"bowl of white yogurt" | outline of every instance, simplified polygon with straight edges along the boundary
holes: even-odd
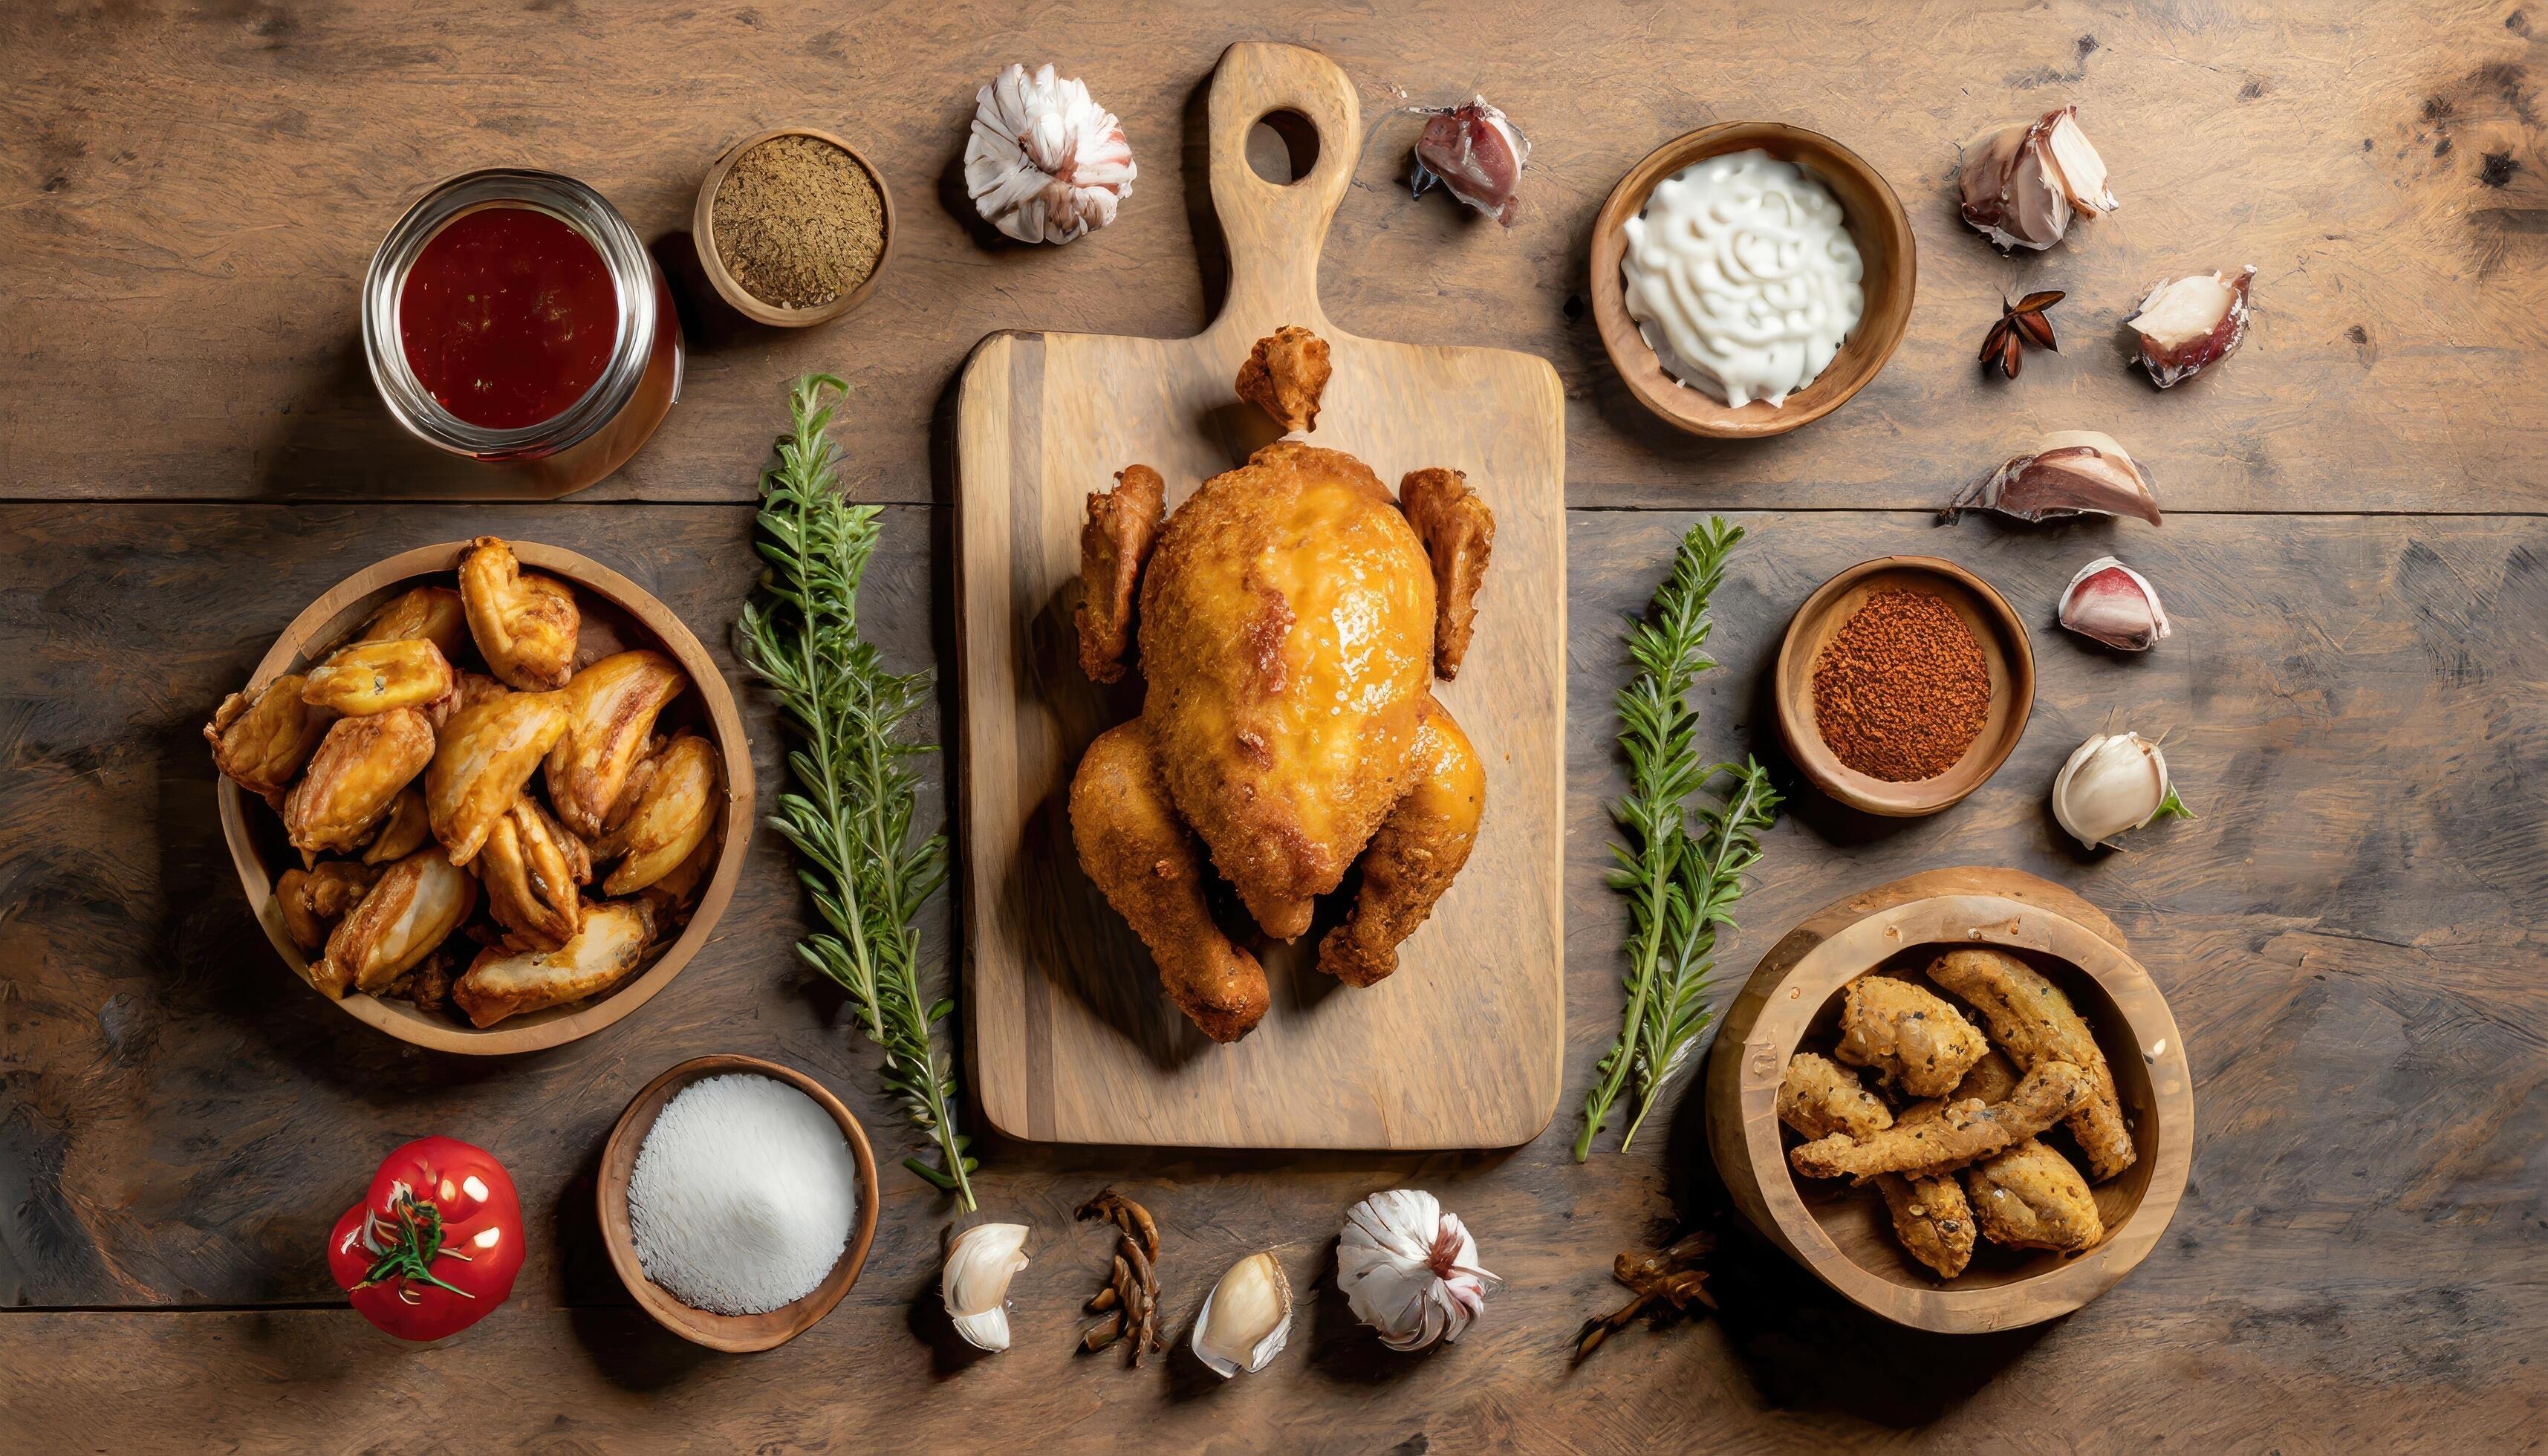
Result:
[[[1916,286],[1916,250],[1907,217],[1888,183],[1853,151],[1816,133],[1774,123],[1728,123],[1687,134],[1656,149],[1621,179],[1596,220],[1592,244],[1592,290],[1596,323],[1614,367],[1643,405],[1677,427],[1700,435],[1735,438],[1779,434],[1823,416],[1852,397],[1881,370],[1905,332]]]

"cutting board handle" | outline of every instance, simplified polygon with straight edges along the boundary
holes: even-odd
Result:
[[[1328,332],[1318,298],[1319,259],[1327,228],[1356,168],[1362,137],[1358,95],[1337,64],[1316,50],[1280,44],[1240,43],[1228,46],[1216,71],[1208,100],[1209,171],[1214,208],[1228,247],[1230,272],[1229,297],[1213,329],[1237,335],[1242,344],[1289,322]],[[1247,135],[1267,114],[1289,110],[1306,119],[1318,136],[1318,157],[1309,174],[1285,186],[1267,181],[1246,160]]]

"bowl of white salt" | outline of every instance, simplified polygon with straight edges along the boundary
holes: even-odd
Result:
[[[722,1054],[685,1060],[654,1079],[630,1103],[604,1143],[596,1207],[611,1262],[638,1305],[667,1329],[703,1346],[732,1353],[765,1350],[783,1343],[821,1320],[839,1303],[861,1272],[874,1234],[878,1193],[872,1152],[861,1126],[835,1094],[800,1071],[753,1056]]]

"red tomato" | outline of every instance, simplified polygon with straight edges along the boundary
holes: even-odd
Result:
[[[365,1200],[344,1212],[334,1228],[329,1250],[330,1269],[356,1309],[380,1328],[403,1339],[426,1341],[452,1334],[483,1318],[507,1299],[524,1258],[523,1223],[515,1188],[500,1162],[480,1148],[447,1138],[430,1137],[402,1145],[380,1165]]]

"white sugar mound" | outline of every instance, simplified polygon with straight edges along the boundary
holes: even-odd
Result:
[[[839,1127],[822,1107],[797,1089],[771,1078],[747,1073],[708,1077],[682,1090],[663,1108],[639,1150],[628,1193],[635,1251],[646,1276],[691,1307],[725,1315],[759,1314],[779,1308],[813,1291],[828,1276],[847,1244],[857,1206],[855,1161]]]

